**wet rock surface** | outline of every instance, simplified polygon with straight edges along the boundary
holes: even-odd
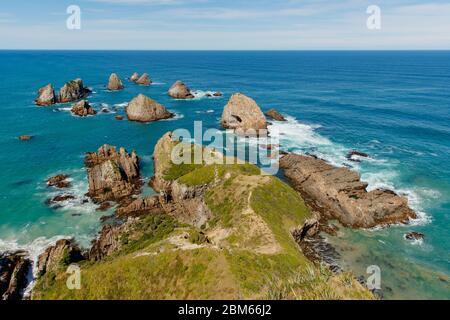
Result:
[[[64,174],[63,174],[59,174],[55,176],[53,176],[47,179],[47,185],[50,187],[62,188],[66,188],[70,186],[71,185],[69,181],[68,182],[69,176]]]

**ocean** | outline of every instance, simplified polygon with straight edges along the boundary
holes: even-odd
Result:
[[[153,173],[152,153],[155,143],[165,132],[179,128],[192,129],[194,120],[202,120],[204,128],[220,128],[221,111],[232,93],[241,92],[255,99],[264,112],[273,107],[289,118],[286,123],[272,122],[281,134],[280,146],[285,151],[314,154],[338,166],[346,165],[358,170],[370,188],[389,188],[407,197],[421,217],[409,225],[372,230],[340,230],[338,237],[331,237],[327,240],[336,246],[341,255],[341,264],[354,270],[355,274],[367,276],[366,270],[369,265],[380,266],[383,294],[386,299],[405,298],[450,298],[450,163],[450,52],[446,51],[211,51],[0,51],[0,108],[2,115],[0,130],[0,250],[27,249],[35,255],[61,237],[74,236],[82,246],[88,246],[100,226],[99,218],[107,213],[95,211],[96,206],[84,198],[87,188],[86,174],[83,165],[84,152],[96,150],[105,143],[137,151],[142,158],[143,175],[147,181]],[[32,103],[39,88],[51,82],[57,91],[65,82],[80,77],[86,85],[94,90],[88,101],[97,109],[108,108],[110,113],[99,113],[96,117],[78,118],[69,113],[70,104],[39,108]],[[116,115],[123,115],[125,104],[140,92],[149,96],[177,114],[174,119],[145,124],[114,120]],[[45,202],[59,192],[46,186],[45,179],[59,173],[70,173],[72,185],[67,191],[77,197],[68,201],[62,207],[49,207]],[[198,90],[197,98],[189,101],[173,100],[166,95],[167,89],[178,79],[183,80],[191,89]],[[135,86],[124,79],[134,72],[149,73],[155,84],[148,87]],[[112,71],[118,73],[127,87],[122,92],[109,92],[104,88]],[[359,163],[349,162],[345,156],[352,149],[368,153],[371,157]],[[426,236],[423,241],[410,242],[404,239],[404,234],[411,231],[423,232]],[[210,90],[224,92],[224,97],[208,98],[204,93]],[[18,141],[20,135],[34,135],[31,141]],[[147,187],[144,192],[151,195],[152,190]]]

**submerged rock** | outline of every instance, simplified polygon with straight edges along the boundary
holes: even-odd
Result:
[[[84,87],[84,85],[81,79],[76,79],[66,83],[60,90],[58,102],[63,103],[71,102],[79,100],[87,97],[91,92],[88,88]]]
[[[58,195],[51,199],[47,200],[47,204],[49,205],[54,204],[60,202],[65,202],[63,201],[71,200],[75,199],[75,196],[68,194],[61,194],[63,195]]]
[[[38,92],[38,96],[35,101],[36,105],[41,106],[47,106],[55,104],[57,102],[56,99],[55,93],[52,84],[48,84],[47,86],[40,88]]]
[[[422,240],[426,237],[425,236],[423,233],[415,232],[410,232],[406,234],[404,236],[406,240],[414,241],[415,240]]]
[[[151,84],[152,82],[148,74],[146,73],[143,74],[143,75],[139,77],[140,78],[135,81],[137,84],[147,86]]]
[[[168,91],[168,95],[176,99],[190,99],[194,98],[194,97],[190,90],[182,81],[178,80],[172,86]]]
[[[41,276],[48,272],[56,271],[60,268],[69,266],[71,263],[75,263],[80,261],[84,259],[83,255],[79,247],[73,240],[69,239],[64,239],[57,241],[55,245],[48,248],[38,257],[37,267],[39,276]]]
[[[58,175],[51,177],[47,179],[47,185],[50,186],[60,188],[66,188],[70,186],[70,182],[66,180],[70,177],[68,175],[62,174],[58,174]]]
[[[132,100],[128,105],[126,109],[127,116],[130,121],[147,122],[156,121],[158,120],[171,118],[175,115],[168,111],[165,107],[148,97],[142,94],[140,94]]]
[[[18,300],[22,299],[23,292],[27,285],[27,277],[31,267],[31,263],[26,252],[19,251],[12,253],[0,253],[0,300]]]
[[[120,79],[116,73],[112,73],[109,78],[108,87],[107,85],[108,90],[114,91],[118,90],[122,90],[124,87],[121,80]]]
[[[124,119],[124,117],[120,115],[116,115],[118,116],[115,116],[115,119],[120,121]]]
[[[279,121],[286,121],[286,120],[278,111],[274,109],[271,109],[265,113],[266,116],[274,120]]]
[[[321,214],[323,218],[339,220],[343,225],[358,228],[369,228],[381,225],[387,225],[397,223],[406,223],[412,218],[417,218],[416,214],[408,205],[407,199],[399,196],[392,191],[379,189],[367,192],[367,183],[362,182],[358,173],[347,168],[337,168],[320,159],[314,157],[292,154],[281,157],[280,168],[284,169],[285,176],[289,179],[293,186],[302,196],[308,204]]]
[[[96,112],[86,100],[82,100],[77,103],[73,105],[71,110],[72,114],[77,115],[75,116],[83,117],[96,114]]]
[[[359,161],[358,157],[367,158],[370,156],[366,153],[354,150],[353,150],[349,152],[346,157],[348,160],[356,162],[360,162],[360,159]]]
[[[140,78],[139,74],[136,72],[130,77],[130,81],[135,82]]]
[[[261,130],[267,130],[267,125],[266,118],[259,107],[254,100],[240,93],[235,93],[230,99],[224,109],[221,120],[222,126],[227,129],[233,129],[236,133],[246,135],[257,135],[261,133]]]
[[[216,92],[212,95],[215,97],[221,97],[223,94],[220,92]]]
[[[22,135],[17,138],[21,141],[28,141],[32,139],[33,137],[34,136],[26,135]]]
[[[130,155],[123,147],[117,152],[116,148],[109,145],[104,145],[95,152],[87,153],[85,159],[85,163],[88,173],[89,190],[87,195],[92,198],[95,202],[100,203],[107,201],[118,201],[139,191],[141,184],[139,170],[139,160],[137,154],[133,151]]]

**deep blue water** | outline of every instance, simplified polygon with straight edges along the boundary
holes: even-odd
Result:
[[[410,205],[421,213],[421,219],[408,226],[401,226],[375,231],[347,231],[334,241],[342,249],[343,259],[357,271],[363,274],[366,266],[374,264],[381,266],[383,286],[388,287],[387,297],[450,298],[448,276],[450,272],[450,163],[450,52],[200,52],[0,51],[0,109],[2,113],[0,131],[0,173],[0,250],[22,247],[36,251],[59,236],[74,236],[86,246],[98,230],[100,213],[96,213],[91,203],[83,204],[80,198],[61,209],[49,208],[44,202],[56,192],[45,187],[45,178],[61,172],[71,173],[73,187],[68,191],[81,197],[87,190],[83,160],[83,152],[95,150],[104,143],[135,149],[143,158],[144,176],[149,179],[153,170],[151,156],[154,145],[161,135],[177,128],[193,128],[193,120],[203,120],[203,127],[218,128],[221,111],[232,93],[241,92],[255,99],[263,110],[274,108],[289,116],[288,124],[273,123],[281,132],[281,147],[290,151],[314,153],[338,165],[346,164],[345,155],[349,150],[355,149],[369,153],[372,158],[359,164],[350,163],[369,184],[369,188],[389,187],[410,198]],[[122,114],[124,104],[139,93],[144,93],[178,114],[176,119],[148,124],[114,120],[114,113],[81,119],[72,116],[66,111],[55,112],[61,105],[46,108],[36,107],[33,103],[38,88],[52,82],[57,90],[67,81],[79,77],[95,92],[88,99],[98,110],[102,103]],[[171,84],[178,79],[185,81],[192,89],[223,91],[223,98],[201,98],[190,101],[171,100],[166,93]],[[141,87],[130,84],[124,78],[135,72],[149,72],[155,84],[149,87]],[[111,93],[104,89],[111,72],[119,73],[127,88],[121,92]],[[412,244],[403,239],[403,233],[414,230],[426,233],[425,242]],[[24,134],[34,135],[34,139],[28,142],[19,142],[16,137]]]

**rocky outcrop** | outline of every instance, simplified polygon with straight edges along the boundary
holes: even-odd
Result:
[[[28,141],[32,139],[33,137],[34,136],[26,135],[22,135],[17,138],[21,141]]]
[[[96,114],[96,112],[89,103],[85,100],[82,100],[73,105],[71,110],[72,114],[77,115],[75,116],[83,117]]]
[[[127,105],[126,110],[127,116],[130,121],[147,122],[156,121],[158,120],[171,118],[175,115],[170,112],[163,106],[157,102],[146,96],[142,94],[140,94],[136,97]]]
[[[227,129],[233,129],[237,134],[246,135],[261,135],[266,134],[267,125],[266,118],[259,107],[254,100],[240,93],[235,93],[230,99],[224,109],[221,120],[222,126]]]
[[[147,86],[151,84],[152,82],[148,74],[146,73],[143,74],[143,75],[138,78],[135,82],[140,85]]]
[[[120,225],[104,225],[101,230],[99,234],[98,238],[93,241],[90,249],[88,255],[88,259],[92,261],[98,261],[107,256],[119,250],[124,242],[121,239],[121,237],[126,230],[128,224],[127,223]]]
[[[94,202],[101,203],[105,201],[120,201],[124,198],[136,193],[140,190],[141,184],[139,170],[139,160],[137,154],[133,151],[130,155],[123,147],[117,152],[116,148],[109,145],[104,145],[95,152],[87,153],[85,159],[85,163],[88,172],[89,190],[87,195],[92,198]]]
[[[119,121],[123,120],[124,118],[124,117],[120,115],[116,115],[118,116],[115,116],[115,119]]]
[[[160,204],[158,196],[150,196],[148,197],[140,197],[134,200],[129,203],[125,203],[120,206],[116,211],[117,215],[120,217],[139,216],[150,213],[161,212],[162,208]]]
[[[422,240],[426,237],[425,236],[423,233],[415,232],[410,232],[406,234],[405,233],[404,237],[406,240],[415,241]]]
[[[129,79],[130,81],[135,82],[141,77],[139,75],[136,71]]]
[[[70,264],[78,262],[84,259],[83,255],[79,247],[73,240],[69,239],[63,239],[58,241],[57,241],[55,245],[48,248],[38,257],[37,265],[38,275],[42,275],[48,272],[57,271],[59,268],[69,266]]]
[[[345,168],[337,168],[318,158],[308,156],[289,154],[280,159],[280,168],[284,169],[284,174],[309,205],[316,211],[320,212],[322,219],[338,219],[343,225],[358,228],[369,228],[381,225],[387,225],[397,223],[406,223],[412,218],[416,218],[415,212],[409,208],[407,199],[399,196],[392,191],[379,189],[367,192],[367,183],[362,182],[358,173]]]
[[[27,278],[31,267],[31,263],[26,252],[17,252],[13,253],[6,253],[0,254],[0,300],[19,300],[22,298],[23,292],[27,285]]]
[[[220,91],[213,93],[213,96],[216,97],[221,97],[223,95],[222,92],[218,92]]]
[[[116,73],[112,73],[109,78],[108,87],[107,85],[108,90],[113,91],[122,90],[124,87],[122,82]]]
[[[69,177],[68,175],[63,174],[59,174],[55,176],[53,176],[47,179],[47,185],[53,187],[62,188],[66,188],[70,186],[70,182],[68,181]]]
[[[38,92],[38,96],[35,101],[36,105],[41,106],[47,106],[55,104],[57,102],[56,99],[55,93],[52,84],[48,84],[47,86],[40,88]]]
[[[194,97],[190,90],[182,81],[178,80],[172,86],[168,91],[168,95],[176,99],[190,99],[194,98]]]
[[[278,111],[274,109],[271,109],[265,113],[266,116],[274,120],[279,121],[286,121],[286,120],[283,115],[281,115]]]
[[[60,90],[58,101],[58,102],[63,103],[71,102],[86,98],[91,92],[88,88],[84,87],[84,85],[81,79],[76,79],[66,83]]]
[[[367,158],[370,156],[366,153],[355,150],[353,150],[349,152],[346,157],[349,160],[355,162],[360,162],[360,158]]]

